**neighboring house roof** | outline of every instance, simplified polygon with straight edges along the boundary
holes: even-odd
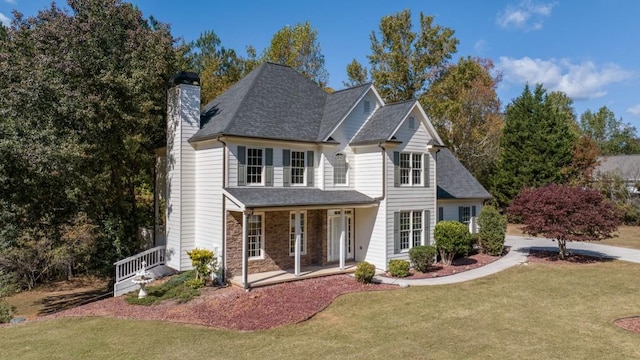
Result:
[[[456,158],[447,148],[443,148],[436,154],[437,192],[437,199],[488,199],[492,197],[491,195]]]
[[[600,164],[597,168],[597,172],[604,173],[614,172],[618,173],[626,180],[640,180],[640,154],[633,155],[620,155],[599,158]]]
[[[354,205],[375,204],[376,200],[357,191],[352,190],[326,191],[315,188],[297,188],[293,187],[283,188],[271,188],[243,187],[241,188],[225,188],[225,191],[243,204],[244,206],[250,208],[279,206],[277,207],[294,206],[333,205]]]
[[[391,139],[399,125],[409,113],[415,104],[416,100],[410,100],[386,105],[377,110],[365,124],[351,141],[351,145],[366,144],[368,143],[383,142]]]

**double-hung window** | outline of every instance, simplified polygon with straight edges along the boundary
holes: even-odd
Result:
[[[291,151],[291,184],[305,185],[305,151]]]
[[[302,212],[300,215],[300,233],[301,231],[300,253],[305,256],[307,247],[306,244],[306,212]],[[296,212],[290,212],[290,250],[289,252],[291,256],[295,255],[296,226],[295,225]]]
[[[399,211],[397,217],[397,235],[398,237],[396,246],[398,251],[406,251],[413,247],[422,245],[423,241],[423,211],[419,210],[414,211]]]
[[[399,162],[399,168],[400,174],[399,178],[400,182],[400,185],[422,185],[423,177],[423,161],[422,154],[418,153],[403,153],[398,154],[400,155]]]
[[[249,259],[259,259],[263,258],[264,246],[264,214],[253,214],[247,216],[247,240],[248,246],[247,250]]]
[[[263,164],[263,149],[259,148],[247,148],[247,169],[246,184],[262,184]]]

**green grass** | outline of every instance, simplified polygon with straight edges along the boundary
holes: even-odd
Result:
[[[460,284],[352,294],[339,297],[330,307],[305,323],[256,332],[239,332],[159,322],[93,318],[48,320],[0,329],[0,358],[15,359],[255,359],[383,359],[395,358],[458,359],[621,359],[640,358],[640,335],[624,331],[611,323],[617,318],[640,314],[640,283],[637,279],[640,265],[616,261],[595,264],[565,265],[536,264],[516,267],[487,278]]]

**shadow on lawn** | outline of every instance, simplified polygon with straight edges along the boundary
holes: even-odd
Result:
[[[575,250],[569,249],[569,255],[563,260],[559,260],[559,251],[557,247],[532,247],[529,252],[529,258],[544,261],[555,262],[559,261],[568,263],[585,264],[609,262],[615,260],[615,258],[610,257],[606,254],[597,251],[587,250]]]
[[[86,291],[57,295],[53,295],[43,298],[41,302],[43,307],[38,313],[38,315],[48,315],[72,308],[102,299],[109,296],[113,296],[113,292],[106,289],[95,289]]]

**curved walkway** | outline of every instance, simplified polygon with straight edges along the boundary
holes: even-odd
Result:
[[[422,279],[411,279],[391,278],[380,276],[375,276],[374,281],[386,284],[396,284],[402,286],[419,286],[438,285],[458,283],[485,277],[499,272],[506,269],[526,262],[530,249],[558,250],[557,245],[555,241],[544,238],[537,238],[507,235],[504,245],[512,247],[508,254],[492,263],[475,269],[452,275],[441,277]],[[567,249],[577,253],[595,256],[605,257],[629,262],[640,263],[640,250],[631,249],[597,244],[588,242],[567,242]]]

